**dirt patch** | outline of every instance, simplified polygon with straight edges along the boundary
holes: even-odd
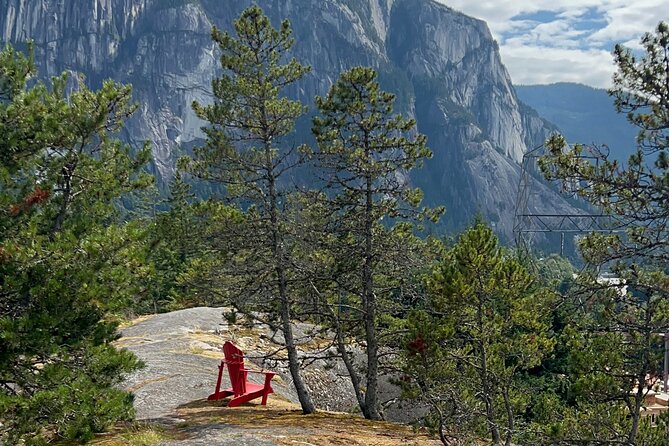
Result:
[[[214,401],[200,400],[181,406],[177,409],[178,418],[183,419],[180,429],[187,429],[196,426],[220,424],[232,427],[241,434],[252,432],[260,438],[273,441],[278,445],[284,446],[307,445],[317,446],[364,445],[391,446],[396,445],[435,446],[441,444],[421,430],[417,432],[408,426],[387,422],[373,422],[353,415],[336,412],[320,412],[305,416],[295,404],[280,398],[270,398],[268,405],[264,407],[257,404],[250,404],[235,408],[225,407],[226,401]]]

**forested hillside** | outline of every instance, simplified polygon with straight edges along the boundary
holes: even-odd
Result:
[[[610,153],[610,157],[625,163],[636,147],[636,137],[638,129],[628,121],[624,113],[619,113],[615,110],[614,99],[603,89],[597,89],[583,85],[567,83],[559,83],[547,85],[516,86],[516,90],[521,101],[538,111],[541,116],[555,124],[560,131],[567,139],[571,143],[606,145]]]

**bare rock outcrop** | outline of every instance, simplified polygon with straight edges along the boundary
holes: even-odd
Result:
[[[122,330],[122,336],[117,342],[118,347],[127,348],[145,363],[145,367],[127,377],[123,387],[134,393],[137,419],[153,419],[174,416],[176,407],[205,398],[214,391],[219,363],[222,357],[221,346],[227,339],[236,343],[245,353],[251,369],[270,369],[279,373],[272,384],[277,396],[289,402],[297,403],[298,399],[294,391],[288,370],[279,353],[278,360],[262,362],[269,354],[277,350],[277,344],[269,340],[273,334],[267,327],[259,326],[252,329],[228,324],[223,317],[223,309],[200,307],[151,316]],[[344,373],[344,367],[337,361],[318,359],[309,361],[303,372],[307,383],[318,407],[323,410],[348,411],[355,408],[355,398],[348,378]],[[308,356],[318,350],[321,343],[315,339],[312,343],[303,344],[301,350],[302,356]],[[305,339],[311,326],[300,323],[296,328],[296,337]],[[249,379],[256,382],[263,377],[250,374]],[[224,373],[224,386],[229,386],[228,374]]]

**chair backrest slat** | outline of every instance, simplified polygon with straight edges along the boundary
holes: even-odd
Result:
[[[235,395],[241,395],[246,393],[246,374],[244,371],[244,355],[242,351],[230,341],[226,341],[223,348],[226,365],[228,369],[231,385]]]

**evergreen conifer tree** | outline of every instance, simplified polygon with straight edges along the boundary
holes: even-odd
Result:
[[[7,444],[39,442],[43,432],[54,432],[57,436],[71,440],[85,440],[118,420],[132,418],[132,396],[116,387],[123,375],[141,365],[129,352],[116,350],[111,343],[117,337],[115,325],[105,319],[105,310],[115,301],[125,300],[139,289],[134,272],[144,267],[136,242],[143,234],[138,226],[119,222],[114,202],[122,195],[150,184],[150,179],[139,171],[151,156],[147,146],[134,155],[113,136],[134,110],[130,88],[106,80],[99,91],[90,91],[79,78],[77,90],[66,96],[67,74],[54,78],[50,89],[40,81],[26,89],[26,82],[35,72],[31,61],[7,47],[0,56],[0,443]]]
[[[191,190],[191,186],[183,180],[181,174],[177,173],[170,183],[168,196],[161,204],[168,207],[152,216],[142,217],[150,223],[147,244],[147,259],[153,267],[147,288],[151,299],[141,299],[137,304],[137,310],[144,312],[150,311],[155,313],[207,303],[191,298],[187,289],[179,278],[189,269],[191,262],[204,256],[206,252],[204,240],[205,232],[203,219],[199,217],[194,194]]]
[[[647,33],[641,40],[642,52],[637,52],[620,45],[615,46],[614,57],[617,67],[610,93],[619,112],[627,113],[628,120],[638,127],[637,148],[627,161],[610,159],[604,149],[577,144],[569,148],[561,135],[555,135],[547,141],[548,155],[541,160],[541,166],[547,178],[572,186],[579,185],[577,192],[581,197],[615,217],[624,231],[586,235],[578,244],[587,265],[569,294],[576,310],[570,322],[571,369],[577,373],[574,388],[580,404],[567,413],[554,441],[564,444],[582,444],[590,441],[599,444],[666,444],[666,430],[653,428],[643,416],[646,394],[655,384],[652,377],[661,376],[661,335],[669,332],[669,291],[666,265],[669,258],[668,204],[669,94],[669,25],[660,22],[654,33]],[[617,277],[614,281],[599,278],[600,272],[607,269]]]
[[[524,373],[538,365],[551,352],[554,342],[550,330],[552,293],[535,285],[535,280],[518,259],[501,248],[491,229],[484,224],[478,223],[463,233],[428,279],[429,298],[424,308],[414,310],[407,319],[408,334],[404,344],[404,365],[405,379],[401,382],[407,394],[426,404],[430,409],[428,414],[444,445],[468,444],[484,437],[496,445],[521,444],[522,434],[529,428],[524,419],[536,389],[531,387]]]
[[[207,137],[207,145],[196,151],[192,160],[183,162],[188,171],[201,178],[217,182],[225,186],[228,200],[246,212],[243,226],[236,225],[225,234],[235,246],[231,249],[235,255],[234,268],[235,283],[229,283],[237,291],[231,300],[238,308],[250,315],[252,310],[265,310],[279,319],[287,353],[290,371],[303,411],[311,414],[315,408],[301,374],[300,365],[292,324],[293,298],[291,276],[290,222],[286,220],[285,207],[290,203],[285,176],[302,160],[289,145],[286,137],[294,130],[295,122],[304,112],[303,105],[282,95],[287,87],[296,83],[311,70],[287,56],[294,42],[288,21],[283,21],[276,30],[257,5],[242,11],[234,26],[236,37],[214,28],[211,36],[219,46],[224,74],[213,82],[214,104],[207,106],[197,103],[192,104],[196,114],[211,125],[203,129]]]
[[[335,279],[359,321],[351,325],[364,327],[362,336],[366,351],[364,393],[361,379],[352,367],[348,367],[361,409],[367,419],[382,419],[378,394],[379,364],[379,312],[383,299],[387,302],[404,278],[400,258],[407,253],[412,230],[411,220],[419,220],[426,216],[436,219],[442,210],[418,209],[423,193],[408,186],[407,173],[431,154],[426,145],[426,136],[415,132],[415,121],[393,113],[394,95],[380,89],[376,73],[372,68],[357,67],[343,73],[330,90],[327,96],[315,98],[321,115],[314,118],[313,131],[318,141],[318,149],[313,155],[322,174],[326,192],[320,196],[329,215],[328,229],[333,238],[331,249],[335,258]],[[406,246],[402,246],[401,238],[407,241]]]

